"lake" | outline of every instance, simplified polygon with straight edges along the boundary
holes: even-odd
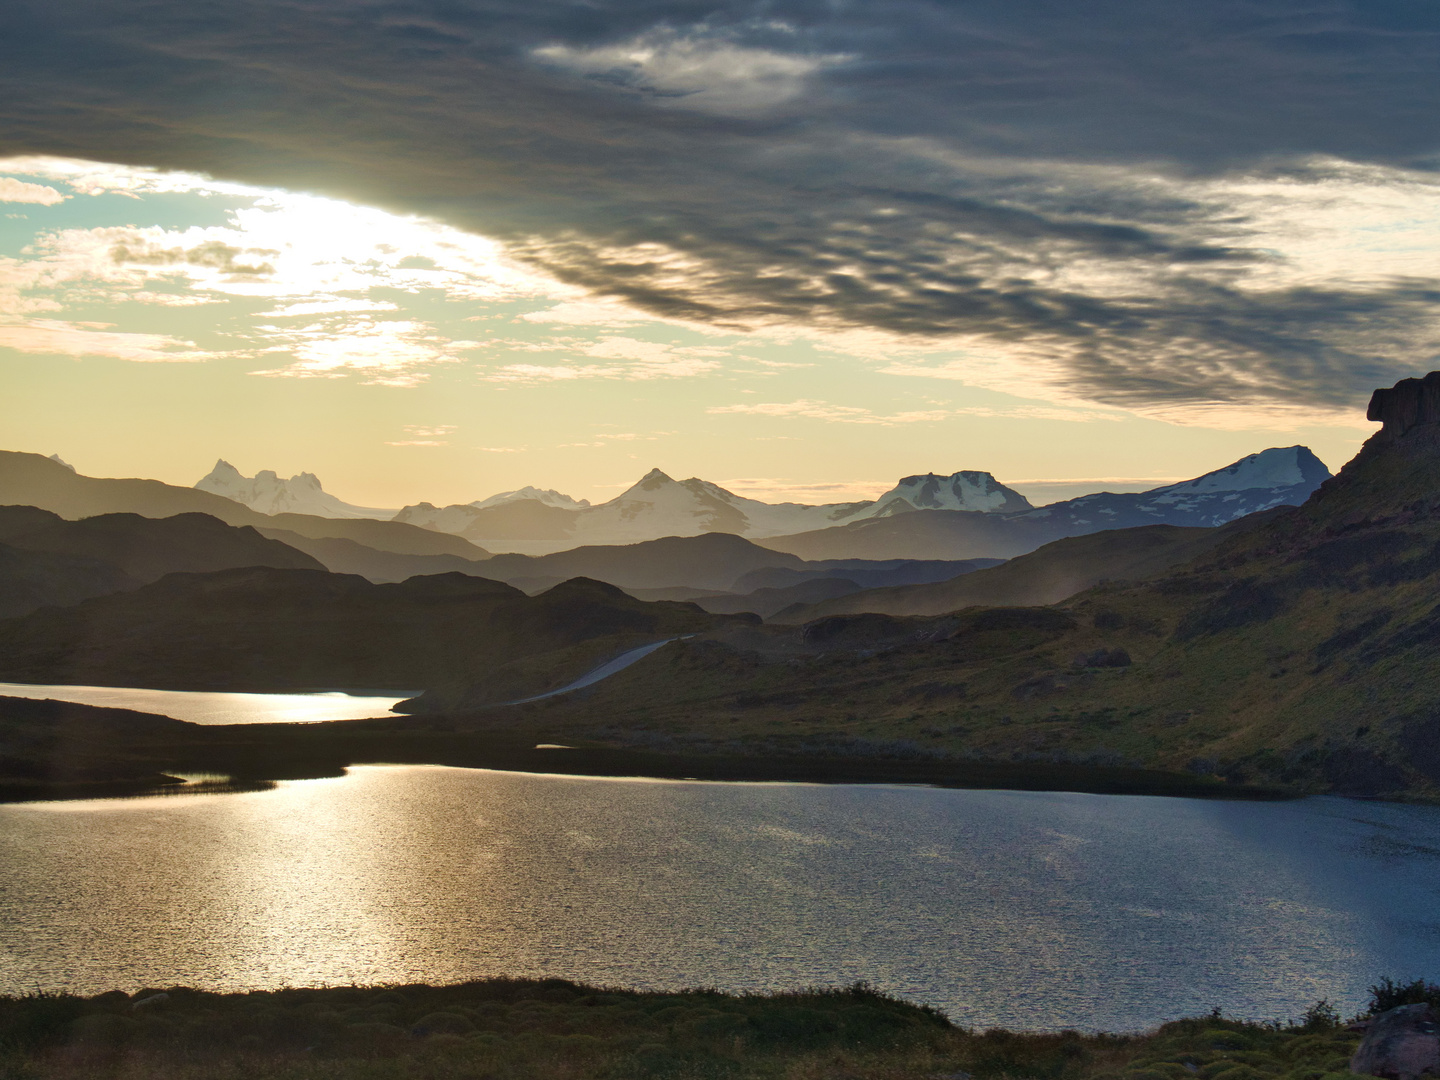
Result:
[[[63,988],[85,993],[181,983],[220,989],[549,975],[646,988],[710,985],[738,991],[868,981],[885,990],[942,1008],[964,1025],[1128,1030],[1219,1006],[1246,1018],[1295,1017],[1320,996],[1354,1012],[1377,977],[1440,976],[1440,808],[1321,799],[1267,803],[892,787],[605,780],[432,767],[365,766],[340,779],[287,782],[264,792],[0,806],[0,992]]]
[[[393,705],[419,693],[326,692],[278,694],[176,691],[140,688],[47,684],[0,683],[0,696],[58,700],[105,707],[137,710],[204,725],[315,722],[390,716]]]

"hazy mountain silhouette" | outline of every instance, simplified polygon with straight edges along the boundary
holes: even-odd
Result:
[[[447,554],[473,559],[489,554],[462,538],[391,521],[330,519],[301,514],[264,515],[223,496],[152,480],[95,478],[78,475],[66,466],[37,454],[0,451],[0,504],[28,505],[45,509],[71,520],[112,513],[132,513],[155,519],[195,512],[207,514],[231,525],[285,529],[310,537],[340,537],[380,550],[416,555]]]
[[[1265,518],[1256,514],[1224,526],[1207,528],[1152,525],[1094,533],[1058,540],[1002,564],[939,583],[859,590],[784,610],[776,609],[774,621],[796,624],[831,615],[871,612],[899,615],[937,615],[971,606],[1041,606],[1054,604],[1105,581],[1139,581],[1159,575],[1214,548],[1236,532],[1258,526]]]
[[[250,566],[298,569],[325,569],[313,557],[273,539],[266,538],[250,526],[233,527],[209,515],[192,512],[154,520],[131,513],[103,514],[73,522],[59,518],[26,528],[10,528],[5,520],[11,507],[0,507],[0,529],[7,544],[25,550],[91,558],[115,566],[142,584],[174,572],[200,572]],[[19,517],[29,519],[34,508],[24,507]]]

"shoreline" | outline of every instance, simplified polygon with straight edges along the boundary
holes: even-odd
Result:
[[[682,755],[599,747],[522,748],[513,745],[451,746],[448,752],[416,753],[401,740],[389,740],[388,752],[360,755],[339,754],[326,760],[260,762],[208,755],[175,772],[209,772],[229,776],[231,790],[256,790],[273,781],[335,778],[354,765],[421,765],[481,769],[528,775],[671,781],[861,785],[906,785],[969,790],[997,790],[1186,798],[1237,801],[1288,801],[1307,797],[1305,792],[1227,783],[1159,770],[1021,762],[877,759],[833,757],[755,757],[736,755]],[[119,798],[213,792],[225,785],[191,785],[162,769],[140,776],[60,782],[0,780],[0,803]]]
[[[527,1080],[675,1077],[793,1078],[803,1076],[993,1080],[1027,1076],[1088,1080],[1167,1080],[1172,1076],[1219,1076],[1241,1064],[1249,1080],[1282,1080],[1293,1075],[1341,1078],[1361,1038],[1323,1001],[1292,1022],[1253,1022],[1212,1014],[1160,1023],[1144,1031],[1123,1033],[967,1028],[935,1008],[910,1002],[860,982],[844,987],[732,993],[709,989],[645,991],[565,980],[492,978],[447,985],[418,983],[214,992],[179,986],[87,996],[42,992],[0,997],[0,1069],[41,1080],[102,1075],[163,1075],[174,1080],[207,1080],[244,1074],[250,1080],[411,1076],[443,1080],[496,1076]]]

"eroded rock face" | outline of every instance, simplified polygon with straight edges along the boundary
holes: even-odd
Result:
[[[1375,390],[1367,411],[1367,420],[1383,422],[1382,434],[1396,439],[1417,425],[1440,423],[1440,372],[1432,372],[1420,379],[1413,378],[1401,380],[1392,388]]]
[[[1381,1014],[1373,1020],[1360,1046],[1349,1063],[1352,1072],[1395,1080],[1416,1080],[1423,1076],[1440,1076],[1440,1029],[1435,1012],[1426,1003],[1396,1007]]]

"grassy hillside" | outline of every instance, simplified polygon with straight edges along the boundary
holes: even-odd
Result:
[[[45,1080],[154,1077],[166,1080],[474,1080],[628,1080],[634,1078],[797,1080],[914,1080],[920,1078],[1083,1080],[1340,1080],[1360,1037],[1339,1024],[1323,1003],[1294,1024],[1255,1024],[1211,1016],[1173,1022],[1141,1036],[966,1031],[932,1010],[904,1003],[858,984],[847,989],[740,995],[703,990],[651,994],[556,980],[493,980],[451,986],[357,987],[221,994],[178,988],[84,998],[50,994],[0,999],[0,1075]]]

